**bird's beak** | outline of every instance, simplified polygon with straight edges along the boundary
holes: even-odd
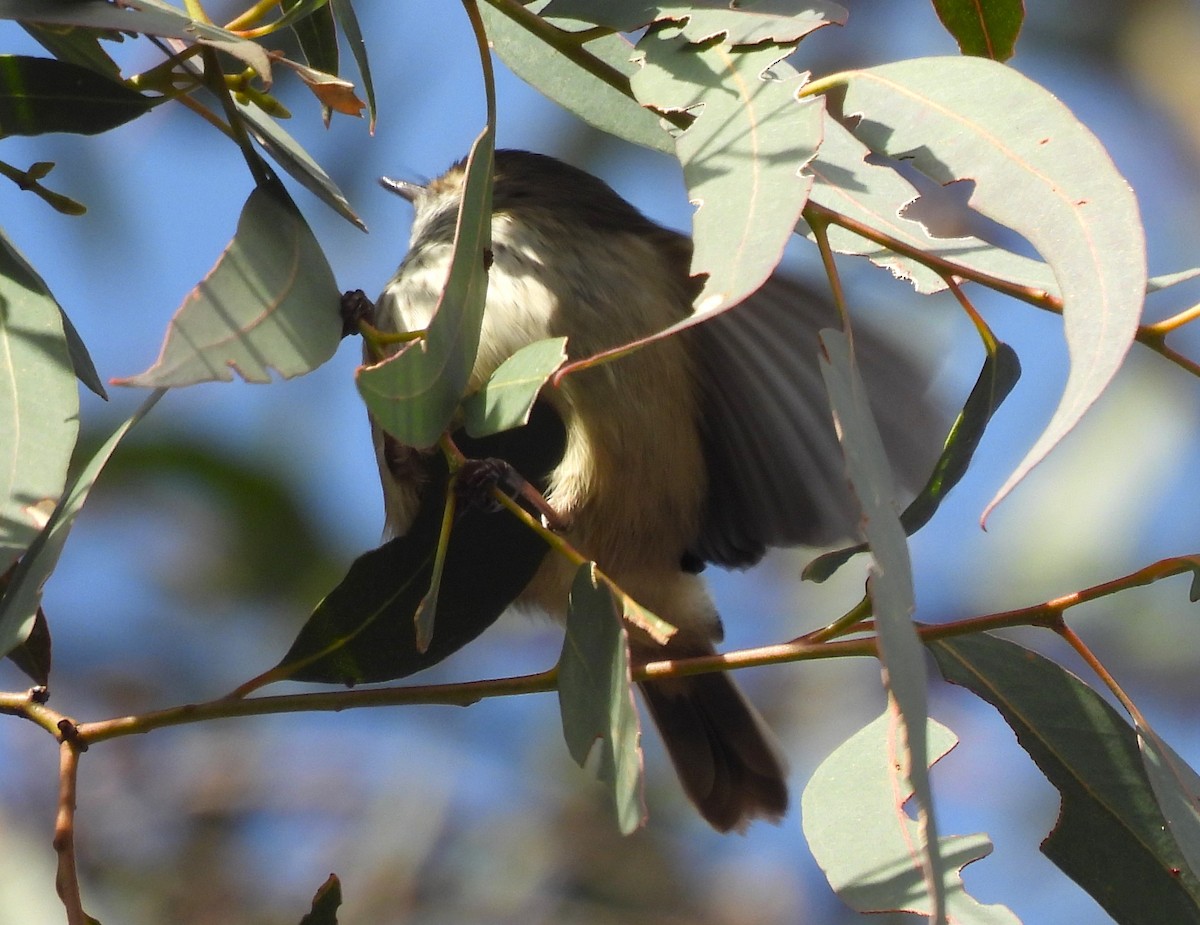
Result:
[[[410,202],[414,203],[417,197],[425,191],[426,187],[422,185],[403,180],[386,177],[380,177],[379,181],[380,185]]]

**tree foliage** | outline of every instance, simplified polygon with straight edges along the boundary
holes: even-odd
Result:
[[[455,703],[557,688],[569,751],[582,765],[600,738],[601,767],[622,832],[644,825],[639,737],[630,686],[647,675],[867,655],[880,660],[887,709],[828,756],[804,793],[804,832],[834,891],[860,912],[907,911],[957,923],[1017,921],[1012,911],[968,896],[958,870],[990,852],[988,837],[941,835],[930,767],[955,745],[955,735],[929,714],[928,654],[946,680],[994,706],[1062,800],[1060,818],[1040,849],[1120,923],[1200,921],[1200,780],[1157,731],[1067,619],[1072,607],[1185,572],[1193,575],[1191,602],[1200,597],[1200,552],[1170,557],[1047,602],[932,624],[922,620],[906,538],[928,522],[974,463],[995,415],[1022,373],[1017,353],[994,334],[974,304],[981,287],[1061,318],[1070,358],[1058,407],[981,518],[1046,458],[1098,400],[1133,349],[1151,353],[1177,377],[1200,376],[1200,365],[1166,342],[1197,315],[1192,309],[1150,324],[1142,319],[1145,296],[1194,274],[1149,279],[1140,205],[1099,140],[1051,93],[1010,66],[1025,11],[1015,0],[934,1],[938,17],[964,52],[820,74],[805,71],[805,42],[816,30],[855,23],[836,2],[646,3],[635,0],[463,0],[463,16],[477,39],[487,117],[471,152],[454,264],[438,314],[419,345],[358,371],[355,384],[374,417],[402,444],[446,448],[447,467],[425,490],[436,502],[411,535],[364,554],[318,604],[283,658],[224,697],[111,719],[77,721],[47,702],[54,614],[43,614],[40,598],[92,487],[121,456],[124,437],[170,390],[239,377],[256,383],[308,374],[331,358],[344,332],[334,272],[288,186],[302,186],[337,216],[366,227],[330,175],[284,128],[277,84],[300,80],[325,115],[377,116],[368,56],[393,52],[363,38],[351,0],[257,2],[219,26],[198,2],[0,0],[0,13],[40,42],[45,55],[0,55],[0,137],[100,133],[183,106],[239,150],[253,185],[231,241],[171,319],[155,364],[115,384],[154,390],[142,408],[98,447],[78,445],[80,385],[105,393],[84,343],[52,294],[56,267],[33,268],[0,231],[0,456],[5,474],[0,647],[38,686],[0,696],[0,712],[31,720],[57,740],[62,757],[57,847],[59,889],[71,924],[88,922],[76,875],[75,776],[85,750],[131,734],[228,717],[417,703]],[[804,237],[817,248],[844,316],[838,266],[862,256],[924,294],[950,291],[980,336],[986,359],[922,494],[901,514],[888,495],[888,467],[845,332],[825,332],[821,365],[863,518],[863,544],[815,558],[805,576],[822,581],[858,554],[870,558],[866,595],[817,627],[798,621],[789,642],[730,653],[716,664],[629,667],[626,624],[659,635],[670,630],[515,503],[504,514],[455,516],[453,484],[463,457],[486,457],[513,427],[542,427],[530,410],[540,390],[573,374],[560,342],[541,343],[507,361],[480,393],[462,400],[483,316],[496,121],[492,54],[545,95],[610,136],[675,156],[695,212],[693,273],[704,278],[692,316],[655,340],[733,309],[774,271],[789,240]],[[579,567],[560,664],[541,674],[466,683],[268,696],[256,692],[286,678],[329,683],[395,680],[433,664],[471,641],[499,616],[545,555],[567,555]],[[944,236],[918,216],[924,188],[968,184],[962,214],[986,219],[1028,242],[1034,254],[971,235]],[[1064,639],[1093,674],[1089,684],[1059,664],[993,634],[1011,627],[1035,627]],[[0,174],[50,209],[77,215],[86,205],[46,185],[52,163],[0,164]],[[341,887],[331,877],[303,921],[336,921]],[[118,42],[145,45],[157,62],[132,73],[112,51]],[[517,568],[497,569],[486,552],[503,545]],[[533,455],[528,471],[546,473],[548,456]]]

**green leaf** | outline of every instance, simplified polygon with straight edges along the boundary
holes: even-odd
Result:
[[[479,391],[466,399],[463,404],[466,431],[474,437],[482,437],[525,424],[542,387],[550,376],[566,361],[566,337],[561,337],[534,342],[523,347],[503,362]]]
[[[310,912],[301,919],[300,925],[337,925],[337,910],[342,902],[342,892],[339,878],[334,874],[330,874],[328,878],[315,894],[312,903]]]
[[[838,896],[854,910],[864,913],[899,911],[931,916],[935,902],[921,884],[922,872],[914,856],[914,847],[923,844],[918,826],[903,809],[912,796],[912,787],[906,779],[897,780],[896,754],[902,743],[896,742],[896,715],[889,710],[848,739],[820,764],[806,786],[802,798],[801,819],[812,854]],[[942,837],[940,852],[951,874],[947,877],[945,910],[952,922],[979,925],[1019,925],[1018,919],[1006,906],[981,904],[967,893],[959,873],[967,865],[990,854],[993,846],[985,834]],[[926,729],[931,767],[956,746],[958,737],[950,730],[930,718]]]
[[[825,330],[820,333],[822,347],[821,368],[844,453],[850,485],[862,509],[862,526],[873,561],[868,581],[886,682],[899,711],[904,733],[904,763],[918,800],[925,847],[922,859],[926,885],[935,899],[936,921],[941,921],[944,879],[930,785],[927,772],[929,750],[925,738],[928,710],[924,652],[912,621],[914,602],[911,560],[894,501],[894,486],[883,443],[870,408],[868,393],[853,360],[848,339],[842,331]]]
[[[67,315],[60,310],[60,316],[73,370],[79,381],[100,398],[107,400],[108,395],[85,344]]]
[[[1024,17],[1024,0],[933,0],[933,5],[940,20],[957,42],[963,54],[1005,61],[1012,57]]]
[[[54,59],[2,54],[0,58],[0,137],[65,132],[92,135],[112,129],[148,112],[158,102],[88,68]]]
[[[55,508],[47,523],[18,563],[0,603],[0,653],[8,653],[28,638],[39,610],[42,587],[54,570],[71,528],[94,483],[118,444],[125,435],[161,398],[166,390],[158,390],[146,399],[136,412],[104,443],[88,462],[66,485],[62,499]]]
[[[1154,277],[1147,281],[1147,294],[1157,292],[1191,280],[1200,277],[1200,267]]]
[[[1171,833],[1185,858],[1193,875],[1200,875],[1200,777],[1173,748],[1147,724],[1141,723],[1136,727],[1144,765],[1156,799]]]
[[[1123,361],[1137,329],[1146,286],[1145,242],[1136,198],[1096,138],[1050,93],[1011,69],[983,58],[927,58],[839,74],[828,80],[828,85],[845,85],[844,114],[863,116],[852,131],[874,151],[905,158],[918,170],[942,185],[962,178],[976,181],[970,204],[982,214],[1022,234],[1052,267],[1061,289],[1071,367],[1063,397],[1046,429],[988,506],[985,516],[1074,426],[1107,385]]]
[[[827,114],[824,124],[822,145],[807,170],[814,178],[810,201],[868,226],[922,252],[998,278],[1057,294],[1057,281],[1046,263],[1007,251],[974,237],[934,237],[921,222],[908,215],[908,209],[920,193],[892,167],[880,162],[848,129]],[[932,293],[948,288],[942,276],[915,260],[888,249],[835,224],[828,228],[829,243],[835,252],[864,256],[900,279],[910,280],[917,292]],[[803,221],[797,231],[813,236]]]
[[[949,492],[965,475],[991,418],[1020,378],[1020,364],[1017,355],[1007,344],[997,342],[995,351],[988,353],[976,383],[951,429],[933,472],[921,491],[899,517],[906,535],[912,535],[929,521]],[[860,544],[823,554],[807,565],[803,571],[803,578],[817,582],[823,582],[854,555],[866,551],[867,545]]]
[[[565,739],[572,758],[583,768],[597,740],[600,744],[598,778],[608,785],[621,833],[630,834],[642,825],[646,816],[642,796],[640,730],[631,684],[628,639],[609,588],[595,580],[593,563],[581,565],[573,582],[564,643],[559,665],[559,700]]]
[[[578,20],[608,27],[620,32],[631,32],[655,22],[682,22],[684,33],[690,42],[702,43],[719,36],[729,45],[751,45],[766,42],[785,44],[795,42],[818,27],[834,22],[844,24],[847,14],[843,7],[827,0],[810,0],[798,9],[796,3],[785,0],[743,0],[735,5],[728,0],[695,0],[691,2],[647,2],[643,0],[554,0],[542,12],[544,16]]]
[[[366,231],[366,225],[353,209],[345,196],[333,180],[324,170],[274,119],[252,104],[237,103],[240,116],[247,125],[249,132],[268,154],[284,171],[327,205],[361,230]]]
[[[52,27],[26,22],[22,28],[57,59],[89,69],[114,81],[121,80],[120,68],[100,45],[100,37],[120,37],[120,33],[113,33],[82,27]]]
[[[407,534],[359,557],[341,582],[318,606],[273,674],[279,679],[354,684],[404,677],[436,664],[474,639],[496,620],[534,576],[548,548],[543,539],[507,512],[488,513],[472,506],[458,513],[451,531],[437,603],[437,630],[425,651],[419,649],[414,614],[431,585],[435,551],[442,525],[448,473],[443,456],[430,453],[418,513]],[[471,458],[503,458],[531,483],[544,487],[547,476],[562,456],[566,434],[559,417],[546,405],[537,406],[527,426],[476,441],[456,434],[457,445]]]
[[[52,665],[52,641],[47,620],[40,606],[37,611],[28,637],[18,646],[7,654],[8,658],[37,685],[47,686]]]
[[[206,381],[231,381],[235,371],[248,382],[269,382],[271,368],[287,379],[308,372],[325,362],[340,343],[342,323],[339,312],[339,295],[334,276],[313,234],[281,185],[273,183],[255,189],[245,203],[234,238],[208,275],[185,300],[170,323],[158,361],[143,373],[117,381],[121,385],[149,387],[184,386]]]
[[[645,64],[631,84],[640,103],[667,111],[701,110],[696,120],[675,139],[691,201],[699,206],[693,218],[693,275],[707,274],[706,284],[694,303],[698,311],[714,312],[736,304],[760,287],[775,268],[805,205],[812,180],[798,173],[812,158],[820,142],[824,108],[796,99],[801,76],[781,60],[789,49],[774,45],[735,51],[720,45],[696,46],[679,35],[651,31],[637,44]]]
[[[1028,649],[985,634],[936,641],[929,646],[945,679],[968,689],[998,709],[1021,745],[1062,797],[1059,818],[1040,850],[1102,905],[1108,914],[1121,923],[1200,923],[1200,884],[1168,830],[1148,779],[1133,729],[1092,689],[1058,665]]]
[[[292,27],[307,64],[316,70],[335,75],[339,72],[339,52],[334,14],[329,3],[324,3],[307,16],[294,23]],[[288,10],[299,5],[303,0],[284,0],[283,9]]]
[[[0,573],[6,570],[28,548],[45,526],[47,518],[64,491],[70,458],[78,435],[78,392],[61,310],[43,280],[0,231],[0,474]]]
[[[330,6],[348,44],[360,75],[362,87],[366,98],[369,121],[369,131],[374,134],[377,115],[376,101],[366,46],[351,0],[330,0]]]
[[[469,156],[454,245],[454,255],[446,284],[424,339],[380,363],[360,369],[356,378],[360,394],[379,426],[407,446],[422,448],[432,446],[446,429],[464,395],[477,352],[487,289],[486,254],[490,246],[494,149],[492,132],[489,126],[478,137]]]
[[[639,145],[667,153],[675,151],[673,143],[660,124],[659,116],[641,106],[629,96],[557,51],[496,8],[484,4],[479,7],[492,48],[515,74],[546,96],[597,129]],[[584,44],[584,50],[628,79],[639,69],[630,61],[634,48],[622,35],[607,35]]]

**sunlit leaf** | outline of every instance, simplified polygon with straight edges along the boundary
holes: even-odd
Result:
[[[868,147],[893,157],[905,156],[915,168],[941,184],[971,178],[976,184],[969,204],[980,213],[1022,234],[1053,268],[1064,300],[1064,327],[1072,363],[1064,395],[1048,426],[988,507],[989,512],[1076,423],[1106,387],[1126,355],[1137,328],[1146,286],[1145,241],[1136,199],[1099,142],[1057,99],[1033,82],[1005,66],[980,58],[925,58],[844,73],[828,79],[828,86],[845,86],[844,113],[862,117],[852,130]]]
[[[545,95],[598,129],[639,145],[669,153],[674,151],[672,140],[660,124],[659,116],[641,106],[628,95],[556,51],[496,8],[484,3],[479,8],[493,49],[515,74]],[[622,35],[608,35],[585,43],[585,50],[628,79],[639,69],[631,60],[633,46]]]
[[[466,431],[473,436],[480,437],[522,425],[526,422],[541,389],[549,377],[566,359],[566,339],[561,337],[534,342],[520,349],[500,365],[481,389],[463,403]]]
[[[42,589],[46,581],[53,572],[75,519],[82,508],[95,481],[122,438],[161,398],[166,390],[158,390],[148,398],[130,418],[104,443],[83,468],[68,481],[62,499],[52,513],[47,523],[18,563],[0,603],[0,652],[7,653],[25,640],[32,630],[39,607]]]
[[[963,54],[1005,61],[1013,55],[1024,17],[1024,0],[933,0],[933,5],[940,20],[957,42]]]
[[[803,791],[801,816],[804,832],[812,854],[838,896],[851,908],[864,913],[902,911],[932,916],[934,900],[920,885],[922,874],[914,849],[924,840],[917,824],[903,807],[913,794],[908,780],[897,780],[898,718],[890,709],[844,742],[819,765]],[[982,905],[967,893],[959,873],[965,866],[990,854],[993,846],[986,835],[943,836],[940,851],[947,868],[945,908],[951,922],[961,925],[1020,925],[1015,915],[1003,905]],[[926,726],[931,767],[958,744],[953,732],[931,719]]]
[[[936,909],[943,909],[943,868],[927,771],[929,750],[925,740],[928,706],[924,653],[912,621],[914,602],[911,561],[894,498],[894,486],[883,443],[870,408],[868,392],[854,363],[847,337],[840,330],[821,331],[821,368],[843,449],[850,485],[862,511],[862,528],[873,559],[868,584],[888,690],[898,706],[903,732],[903,763],[917,797],[924,848],[921,866]]]
[[[1031,650],[985,634],[936,641],[929,646],[945,678],[968,689],[998,709],[1021,745],[1063,798],[1058,819],[1040,849],[1120,923],[1200,923],[1200,885],[1167,828],[1141,758],[1134,730],[1097,694],[1070,672]]]
[[[559,665],[558,691],[565,739],[573,759],[583,768],[597,741],[600,749],[598,775],[608,786],[621,832],[626,835],[638,829],[646,817],[642,795],[642,759],[638,718],[631,684],[628,639],[609,588],[595,580],[592,563],[580,566],[572,587],[565,639]]]
[[[157,101],[85,67],[53,59],[3,54],[0,58],[0,137],[58,132],[97,134],[119,126],[148,112]]]
[[[693,2],[647,2],[643,0],[554,0],[542,11],[543,15],[590,22],[628,33],[655,22],[668,21],[682,23],[683,32],[690,42],[702,43],[719,36],[730,45],[771,42],[784,44],[796,42],[815,29],[832,22],[845,23],[846,9],[828,0],[810,0],[803,4],[778,0],[742,0],[734,5],[728,0],[697,0]]]
[[[281,168],[314,195],[361,230],[366,231],[366,225],[353,209],[345,196],[325,170],[270,116],[251,104],[237,103],[239,114],[246,123],[252,136]]]
[[[316,239],[281,185],[272,184],[255,189],[245,204],[234,237],[210,273],[187,298],[170,323],[159,359],[146,372],[117,381],[122,385],[150,387],[189,385],[205,381],[231,381],[235,372],[249,382],[269,382],[271,369],[288,378],[307,373],[329,359],[340,341],[342,325],[336,281]]]
[[[823,129],[823,140],[816,156],[806,169],[815,179],[810,195],[810,201],[867,226],[921,252],[1000,279],[1056,294],[1058,287],[1052,271],[1044,262],[1015,254],[974,237],[934,237],[923,224],[907,214],[906,209],[920,193],[892,167],[878,161],[869,149],[841,124],[827,115]],[[910,257],[888,249],[835,224],[828,228],[830,246],[838,253],[862,255],[899,278],[909,280],[918,292],[931,293],[945,290],[946,283],[942,276]],[[798,230],[812,236],[803,222]]]
[[[490,246],[494,152],[492,132],[488,127],[476,140],[469,158],[455,237],[454,256],[443,293],[425,338],[390,358],[358,371],[358,389],[378,425],[405,445],[421,448],[433,445],[446,428],[463,397],[476,356],[487,290],[486,252]]]
[[[61,497],[67,478],[67,469],[78,432],[78,390],[60,308],[38,273],[28,264],[4,234],[0,232],[0,572],[4,572],[44,529],[48,516]]]
[[[801,76],[780,60],[788,51],[775,45],[734,51],[722,45],[697,46],[678,35],[650,33],[638,43],[645,62],[631,83],[639,102],[666,111],[700,110],[697,119],[676,138],[676,153],[683,167],[690,200],[698,207],[693,219],[693,275],[709,274],[694,304],[699,311],[714,312],[737,303],[759,288],[776,266],[804,207],[812,181],[798,172],[812,159],[820,142],[824,108],[795,99]]]

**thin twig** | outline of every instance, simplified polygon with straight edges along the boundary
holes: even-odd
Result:
[[[92,919],[83,911],[77,872],[74,837],[78,763],[78,759],[81,748],[80,744],[73,736],[65,736],[60,746],[59,794],[53,841],[53,845],[58,857],[56,880],[56,890],[66,909],[68,925],[89,925]]]

